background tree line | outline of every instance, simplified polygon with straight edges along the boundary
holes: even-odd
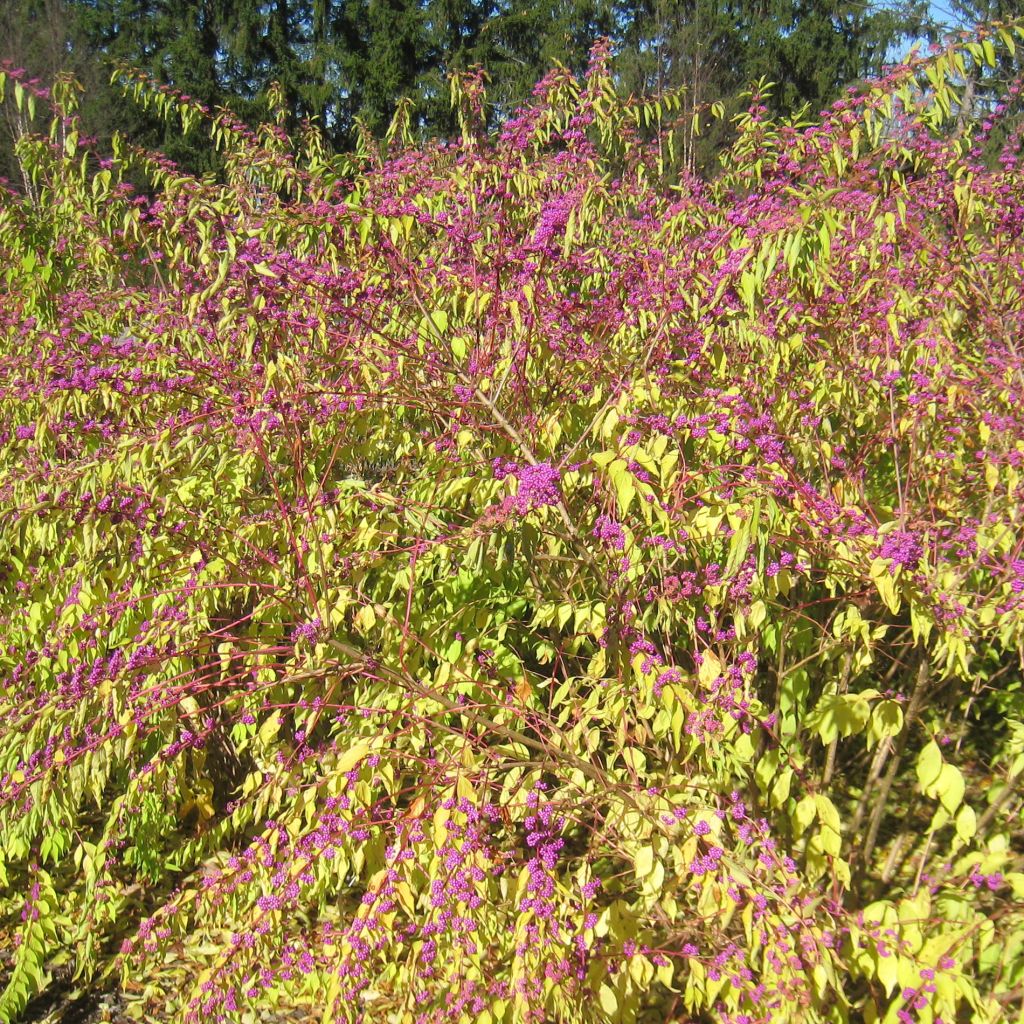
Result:
[[[375,134],[384,131],[400,99],[412,99],[415,130],[424,137],[451,135],[455,129],[446,76],[478,64],[488,72],[488,117],[496,124],[529,98],[534,83],[557,62],[581,73],[594,40],[605,35],[613,40],[618,80],[624,92],[640,93],[685,85],[690,105],[731,98],[763,75],[776,84],[770,103],[775,113],[790,113],[809,103],[813,114],[833,100],[848,82],[876,73],[907,40],[936,34],[937,26],[925,0],[555,0],[5,0],[0,5],[0,54],[49,82],[61,70],[71,71],[86,86],[84,123],[101,140],[118,129],[142,144],[156,146],[191,170],[207,170],[213,157],[202,140],[172,135],[108,84],[112,66],[121,60],[213,107],[227,105],[247,120],[265,113],[268,86],[279,81],[292,124],[314,117],[336,150],[350,147],[358,118]],[[957,0],[948,15],[965,23],[1019,13],[1022,0]],[[0,138],[0,176],[14,177],[11,129]]]

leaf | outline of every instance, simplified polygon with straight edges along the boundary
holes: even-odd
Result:
[[[370,744],[366,742],[362,742],[347,750],[339,759],[336,765],[336,770],[339,774],[347,772],[357,764],[370,752],[371,748]]]
[[[563,246],[562,250],[563,258],[567,258],[570,254],[575,235],[576,221],[576,211],[574,207],[569,213],[564,231]]]
[[[518,704],[525,707],[531,703],[533,696],[533,688],[528,678],[524,675],[517,680],[514,686],[514,692]]]
[[[965,843],[970,841],[975,835],[977,831],[977,819],[974,810],[968,805],[964,805],[957,815],[955,822],[955,826],[957,834]]]
[[[922,788],[926,793],[929,789],[939,778],[943,764],[941,752],[937,744],[932,739],[923,749],[919,755],[916,768],[917,776]]]
[[[704,686],[709,686],[715,682],[722,674],[722,667],[721,663],[715,655],[709,651],[705,651],[702,656],[702,660],[697,677]]]
[[[887,997],[891,995],[898,982],[899,970],[899,963],[897,957],[892,953],[885,955],[877,952],[877,977],[886,989]]]
[[[750,607],[747,618],[748,623],[753,631],[758,630],[765,620],[767,616],[767,609],[764,601],[758,599]]]
[[[660,896],[665,877],[665,869],[663,864],[660,860],[655,859],[650,873],[643,881],[642,890],[645,895],[655,897]]]
[[[860,693],[851,695],[826,695],[808,718],[806,724],[808,728],[816,730],[824,744],[828,744],[838,736],[847,737],[863,731],[868,721],[871,710],[868,702]]]
[[[258,733],[259,739],[264,746],[268,746],[276,736],[280,729],[281,719],[280,711],[275,710],[265,722],[261,726]]]
[[[791,768],[787,768],[775,776],[775,781],[770,793],[770,801],[773,807],[778,808],[782,808],[786,803],[789,797],[794,773]]]
[[[885,737],[895,737],[902,731],[904,719],[903,711],[899,702],[891,699],[885,699],[878,702],[873,709],[868,728],[868,734],[876,743]]]
[[[749,548],[752,528],[751,520],[747,520],[736,529],[730,541],[730,548],[727,560],[725,572],[726,578],[732,578],[743,561]]]
[[[634,870],[638,879],[642,879],[648,876],[653,869],[655,858],[653,848],[649,846],[644,846],[639,849],[634,858]]]
[[[965,792],[965,783],[962,773],[953,765],[947,763],[943,765],[940,774],[929,795],[937,795],[943,807],[951,814],[955,813],[957,809],[961,805]]]
[[[620,515],[625,516],[637,493],[633,477],[629,472],[625,460],[615,459],[608,468],[608,473],[616,492],[617,503]]]
[[[817,813],[815,798],[809,794],[798,802],[793,812],[794,831],[797,839],[806,831],[814,820]]]
[[[629,968],[629,972],[630,976],[637,986],[643,990],[649,988],[650,984],[654,977],[654,966],[643,954],[637,954],[630,959]]]
[[[821,848],[828,854],[834,857],[839,857],[841,850],[841,825],[839,813],[829,798],[823,795],[818,795],[813,798],[818,818],[822,826],[820,836]]]
[[[901,602],[900,597],[896,590],[893,576],[889,574],[887,566],[886,572],[874,577],[877,588],[881,597],[888,608],[894,615],[899,613]]]
[[[602,1009],[608,1017],[613,1017],[618,1009],[618,1001],[614,990],[606,984],[602,984],[599,990],[598,996],[600,1005]]]

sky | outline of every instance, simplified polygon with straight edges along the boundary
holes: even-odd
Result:
[[[932,18],[937,22],[952,28],[959,26],[959,20],[953,10],[949,0],[932,0],[929,4],[929,10]],[[896,55],[896,59],[902,59],[916,46],[923,51],[927,46],[927,40],[908,40],[902,46]]]
[[[930,5],[930,10],[933,18],[939,21],[944,21],[948,23],[955,21],[955,17],[951,9],[949,4],[933,1]]]

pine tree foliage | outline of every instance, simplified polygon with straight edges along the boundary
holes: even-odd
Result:
[[[182,91],[212,111],[224,105],[246,121],[269,116],[270,84],[279,83],[289,131],[296,131],[305,119],[314,119],[334,149],[352,148],[359,126],[382,136],[401,101],[412,100],[411,128],[422,138],[453,135],[457,126],[448,91],[449,76],[483,65],[488,71],[488,123],[496,126],[529,100],[533,86],[555,63],[578,75],[586,71],[588,52],[598,38],[611,39],[614,75],[621,93],[642,95],[668,88],[684,88],[687,115],[697,114],[711,99],[728,101],[761,77],[776,83],[770,104],[775,113],[791,113],[807,103],[816,113],[853,80],[879,71],[895,43],[922,30],[926,6],[922,0],[895,0],[887,6],[851,0],[484,0],[10,0],[0,18],[0,56],[43,76],[69,71],[87,82],[95,116],[85,110],[84,122],[103,138],[116,128],[194,171],[212,170],[211,158],[198,139],[185,137],[132,109],[100,80],[119,64],[145,72],[153,83]],[[721,132],[706,137],[703,149],[713,154],[725,140]],[[974,6],[998,6],[1006,0],[979,0]]]

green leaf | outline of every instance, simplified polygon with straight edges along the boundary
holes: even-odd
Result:
[[[934,741],[930,741],[922,750],[918,758],[916,769],[918,779],[922,788],[926,792],[938,781],[943,765],[942,755],[939,747]]]
[[[765,620],[767,616],[767,608],[764,601],[758,600],[751,604],[747,619],[749,625],[753,631],[758,630]]]
[[[634,858],[634,870],[638,879],[642,879],[648,876],[653,869],[655,858],[653,848],[649,846],[644,846],[639,849]]]
[[[722,674],[722,665],[718,658],[710,651],[705,651],[702,656],[702,661],[698,671],[698,677],[701,683],[705,686],[711,686]]]
[[[900,597],[895,586],[894,577],[887,573],[874,578],[880,595],[889,610],[894,614],[898,614],[900,609],[901,603]]]
[[[816,730],[824,744],[828,744],[838,736],[847,737],[861,732],[867,724],[871,711],[869,703],[861,694],[829,695],[822,698],[817,707],[808,717],[806,722],[807,728]]]
[[[774,784],[771,788],[770,795],[770,800],[773,807],[778,808],[784,807],[789,797],[794,773],[791,768],[787,768],[776,775]]]
[[[885,737],[895,737],[902,731],[904,719],[902,707],[898,701],[885,699],[877,702],[873,709],[868,727],[868,734],[876,743]]]
[[[270,744],[276,736],[280,729],[281,721],[281,716],[280,711],[275,710],[260,727],[258,733],[259,738],[262,744],[266,746]]]
[[[601,1008],[607,1016],[614,1017],[618,1009],[618,1002],[615,991],[611,987],[606,984],[602,984],[599,990],[598,997]]]
[[[885,988],[887,996],[891,996],[898,982],[899,976],[899,962],[895,953],[887,951],[887,956],[880,952],[876,953],[877,963],[877,977]]]
[[[620,516],[625,517],[637,493],[633,477],[628,471],[626,460],[616,459],[608,466],[608,473],[616,492],[617,504]]]
[[[964,842],[968,842],[973,839],[977,831],[977,819],[974,810],[968,805],[964,805],[960,810],[955,820],[955,826],[957,834]]]
[[[834,805],[828,797],[820,794],[814,797],[814,803],[818,819],[821,825],[820,839],[822,850],[835,858],[841,855],[841,825],[839,813]]]
[[[948,763],[943,765],[938,779],[928,794],[933,796],[937,795],[942,805],[950,814],[954,814],[962,802],[965,792],[965,784],[963,776],[959,769]]]
[[[339,774],[347,772],[353,768],[368,754],[371,749],[370,743],[365,742],[361,742],[350,748],[340,757],[335,767],[335,771]]]
[[[793,812],[794,833],[798,839],[807,830],[814,820],[817,813],[817,808],[814,796],[808,795],[798,802]]]
[[[745,558],[750,544],[752,525],[751,520],[746,520],[735,531],[730,541],[730,548],[726,565],[725,574],[726,578],[732,578]]]

